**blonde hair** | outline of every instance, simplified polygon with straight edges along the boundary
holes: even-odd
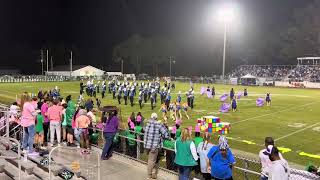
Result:
[[[203,138],[204,142],[203,140],[202,150],[207,150],[207,146],[210,141],[210,137],[211,139],[210,134],[206,133],[204,133]]]
[[[24,92],[21,96],[21,103],[20,101],[21,110],[23,110],[24,103],[27,102],[31,102],[31,100],[32,100],[30,95],[26,92]]]
[[[193,139],[191,138],[191,134],[188,128],[184,128],[182,132],[181,139],[182,142],[189,140]]]

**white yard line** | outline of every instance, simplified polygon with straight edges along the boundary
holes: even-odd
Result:
[[[232,125],[238,124],[243,122],[248,121],[262,117],[263,117],[279,113],[287,111],[294,109],[295,109],[311,105],[312,104],[318,103],[318,101],[309,103],[299,106],[292,107],[290,108],[286,108],[282,110],[271,113],[266,114],[262,115],[249,118],[239,121],[232,123]]]
[[[280,137],[274,140],[276,141],[286,138],[295,134],[301,132],[305,130],[313,127],[318,125],[319,123],[320,125],[320,122],[314,124],[299,130],[295,131],[284,136]]]

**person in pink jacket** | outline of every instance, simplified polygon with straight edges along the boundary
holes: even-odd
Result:
[[[35,107],[31,102],[32,100],[30,96],[27,92],[26,92],[22,94],[21,99],[22,114],[21,115],[21,127],[22,125],[24,131],[24,135],[22,145],[22,147],[25,154],[27,151],[28,150],[29,155],[36,155],[36,152],[33,151],[33,147],[35,131],[35,118],[37,114]]]

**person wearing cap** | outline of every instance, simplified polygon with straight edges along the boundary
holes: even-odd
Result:
[[[278,148],[272,145],[268,145],[265,152],[262,152],[266,155],[268,155],[272,163],[270,167],[269,168],[268,180],[289,180],[290,173],[290,169],[286,160],[280,158],[279,152]]]
[[[184,128],[182,132],[182,136],[176,140],[175,147],[175,154],[176,152],[175,162],[178,166],[179,172],[179,180],[188,180],[191,172],[194,167],[198,164],[197,161],[199,157],[198,156],[196,151],[196,147],[193,141],[192,142],[191,132],[189,128]]]
[[[157,175],[159,164],[159,158],[158,154],[162,147],[163,138],[168,139],[169,137],[169,133],[166,127],[162,124],[157,121],[158,117],[156,113],[151,113],[151,118],[148,122],[145,128],[144,137],[144,148],[146,149],[148,156],[148,166],[147,171],[148,179],[157,179]]]
[[[75,126],[78,133],[78,141],[80,138],[80,147],[90,149],[89,139],[89,135],[88,128],[90,123],[90,119],[87,115],[87,111],[84,109],[80,109],[78,113],[79,113],[79,115],[76,119],[75,122]]]
[[[207,156],[208,157],[207,162],[208,172],[211,172],[211,176],[216,180],[232,180],[232,167],[235,163],[236,162],[232,153],[232,152],[229,147],[226,137],[221,135],[219,139],[219,143],[217,146],[213,146],[210,150]]]
[[[268,153],[266,153],[267,147],[270,145],[274,146],[274,141],[272,137],[266,137],[265,140],[265,149],[263,149],[259,152],[259,156],[262,167],[261,172],[261,180],[268,180],[269,170],[272,164],[271,159],[270,161]],[[280,159],[284,159],[283,158],[280,152],[279,155]]]

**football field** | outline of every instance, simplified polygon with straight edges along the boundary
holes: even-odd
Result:
[[[276,145],[281,148],[283,155],[288,161],[303,165],[312,162],[319,167],[320,163],[320,90],[312,89],[297,89],[266,87],[247,87],[248,91],[248,97],[241,97],[238,101],[238,112],[219,113],[219,109],[221,105],[219,98],[223,93],[229,93],[232,86],[236,93],[244,90],[244,86],[236,86],[215,84],[216,95],[213,99],[209,99],[206,95],[200,95],[200,89],[207,84],[194,84],[195,94],[194,109],[188,111],[190,117],[190,121],[184,117],[182,126],[186,127],[196,125],[196,119],[205,115],[212,115],[220,117],[222,121],[231,123],[231,130],[228,136],[231,148],[257,154],[262,147],[266,136],[272,136],[276,141]],[[4,83],[0,84],[0,102],[8,104],[14,101],[16,96],[25,91],[36,94],[39,89],[46,90],[53,89],[56,85],[60,88],[62,97],[71,94],[75,102],[79,94],[79,82],[35,82],[33,83]],[[159,95],[156,108],[152,111],[150,105],[150,101],[145,104],[141,111],[138,105],[136,95],[135,99],[136,105],[132,107],[128,105],[124,106],[124,102],[120,105],[123,121],[126,121],[131,112],[139,112],[140,110],[145,118],[149,118],[152,112],[158,112],[158,117],[162,117],[160,112]],[[189,83],[176,83],[176,88],[172,93],[172,99],[175,101],[178,91],[182,91],[182,101],[186,102],[185,92],[190,89]],[[267,92],[271,92],[272,106],[256,107],[256,99],[259,97],[265,98]],[[102,101],[102,105],[118,105],[118,101],[112,99],[111,94],[108,94]],[[169,125],[174,125],[173,121],[169,120]],[[100,93],[97,97],[101,98]]]

